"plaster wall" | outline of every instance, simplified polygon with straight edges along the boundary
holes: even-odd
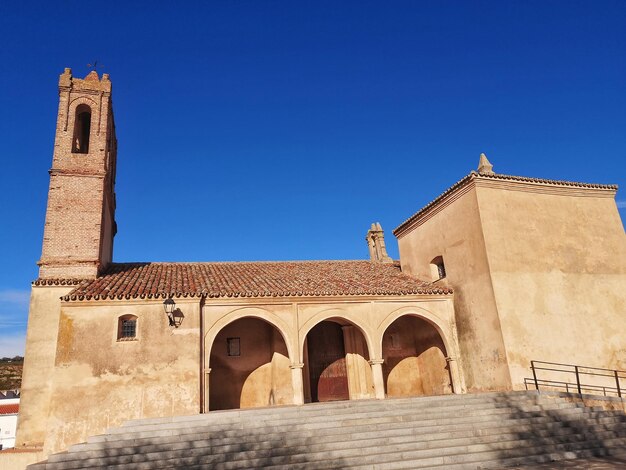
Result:
[[[441,337],[434,327],[424,320],[410,316],[404,316],[393,322],[385,332],[383,339],[383,356],[384,360],[383,371],[387,395],[391,397],[433,395],[439,395],[452,393],[451,379],[446,361],[447,353]]]
[[[51,385],[54,374],[54,369],[60,309],[60,297],[72,290],[75,286],[33,286],[31,290],[24,365],[21,387],[21,399],[16,442],[17,447],[34,447],[43,446],[46,434],[46,419],[48,415],[51,393]]]
[[[286,345],[279,331],[266,321],[250,317],[237,320],[229,324],[220,331],[212,345],[210,360],[210,396],[209,403],[212,410],[291,404],[293,395],[290,366]],[[236,337],[239,341],[239,355],[228,356],[227,340]]]
[[[506,359],[506,352],[491,280],[477,197],[475,189],[469,185],[453,193],[421,217],[417,223],[398,234],[400,258],[403,271],[416,277],[434,281],[431,261],[438,256],[443,256],[447,275],[441,282],[447,282],[454,290],[454,306],[460,351],[460,362],[469,392],[510,389],[511,381]]]
[[[530,359],[626,370],[626,237],[613,196],[614,190],[567,189],[521,184],[506,186],[490,183],[477,188],[481,219],[491,270],[491,276],[514,387],[522,389],[524,377],[530,377]],[[574,376],[556,378],[575,381]],[[587,376],[584,380],[593,382],[594,378]]]
[[[59,323],[57,347],[52,376],[52,397],[46,426],[47,434],[44,449],[46,454],[65,449],[71,444],[85,440],[88,435],[102,433],[107,427],[119,425],[128,419],[194,414],[200,411],[200,372],[199,300],[176,299],[177,306],[185,317],[179,328],[170,327],[163,311],[162,301],[143,301],[67,302],[62,305]],[[137,340],[117,340],[118,318],[124,315],[137,316]]]

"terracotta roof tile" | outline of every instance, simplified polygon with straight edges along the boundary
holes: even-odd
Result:
[[[16,404],[0,404],[0,415],[15,414],[19,413],[19,403],[14,403]]]
[[[85,281],[63,298],[67,300],[83,300],[178,297],[271,297],[304,296],[371,295],[445,294],[453,292],[449,288],[433,285],[403,274],[397,264],[373,263],[369,261],[287,261],[283,262],[229,262],[195,263],[114,263],[98,279]]]

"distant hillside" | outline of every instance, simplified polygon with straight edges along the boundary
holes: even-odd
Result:
[[[21,385],[23,362],[23,357],[17,355],[16,357],[10,358],[5,357],[0,359],[0,390],[6,390],[19,389]]]

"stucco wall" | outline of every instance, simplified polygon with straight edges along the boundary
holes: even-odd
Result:
[[[451,195],[422,217],[419,224],[399,234],[398,239],[402,270],[419,278],[434,280],[430,263],[436,256],[442,256],[447,272],[446,282],[454,289],[454,303],[461,355],[460,359],[468,391],[503,390],[512,386],[506,360],[506,353],[492,286],[475,189],[468,186]]]
[[[383,356],[385,360],[383,371],[387,395],[392,397],[448,394],[452,392],[451,380],[446,361],[447,353],[441,337],[432,325],[424,320],[415,317],[404,316],[392,323],[386,331],[383,338]]]
[[[64,449],[70,444],[82,441],[89,435],[101,433],[108,427],[118,425],[129,419],[199,413],[200,406],[200,388],[199,301],[177,300],[177,305],[184,314],[183,324],[177,329],[168,325],[161,301],[68,302],[63,304],[60,315],[56,359],[54,366],[52,398],[47,423],[47,435],[44,450],[48,453]],[[133,341],[117,341],[118,317],[131,314],[137,317],[137,338]]]
[[[46,435],[46,426],[55,360],[60,307],[60,297],[72,290],[74,286],[33,286],[31,294],[26,343],[25,356],[21,389],[21,400],[16,441],[16,447],[27,446],[31,447],[42,446]]]
[[[488,186],[476,188],[496,300],[506,347],[507,358],[515,387],[521,388],[524,377],[530,377],[529,364],[532,359],[626,370],[626,235],[611,191],[554,188],[537,185],[519,184],[505,187],[489,182]]]
[[[231,323],[221,330],[213,343],[210,358],[210,397],[209,402],[211,410],[291,404],[293,395],[290,366],[286,345],[278,330],[267,322],[256,318],[242,318]],[[240,347],[239,355],[229,357],[227,349],[227,338],[238,338]]]

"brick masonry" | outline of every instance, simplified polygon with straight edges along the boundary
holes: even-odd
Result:
[[[59,78],[59,106],[52,167],[50,171],[50,183],[42,252],[39,277],[43,279],[93,279],[111,262],[114,236],[116,231],[114,185],[117,147],[111,97],[111,83],[107,74],[100,79],[94,70],[84,79],[74,78],[69,68]],[[80,138],[80,124],[79,113],[89,111],[91,115],[88,137],[88,151],[76,151],[76,144]]]

